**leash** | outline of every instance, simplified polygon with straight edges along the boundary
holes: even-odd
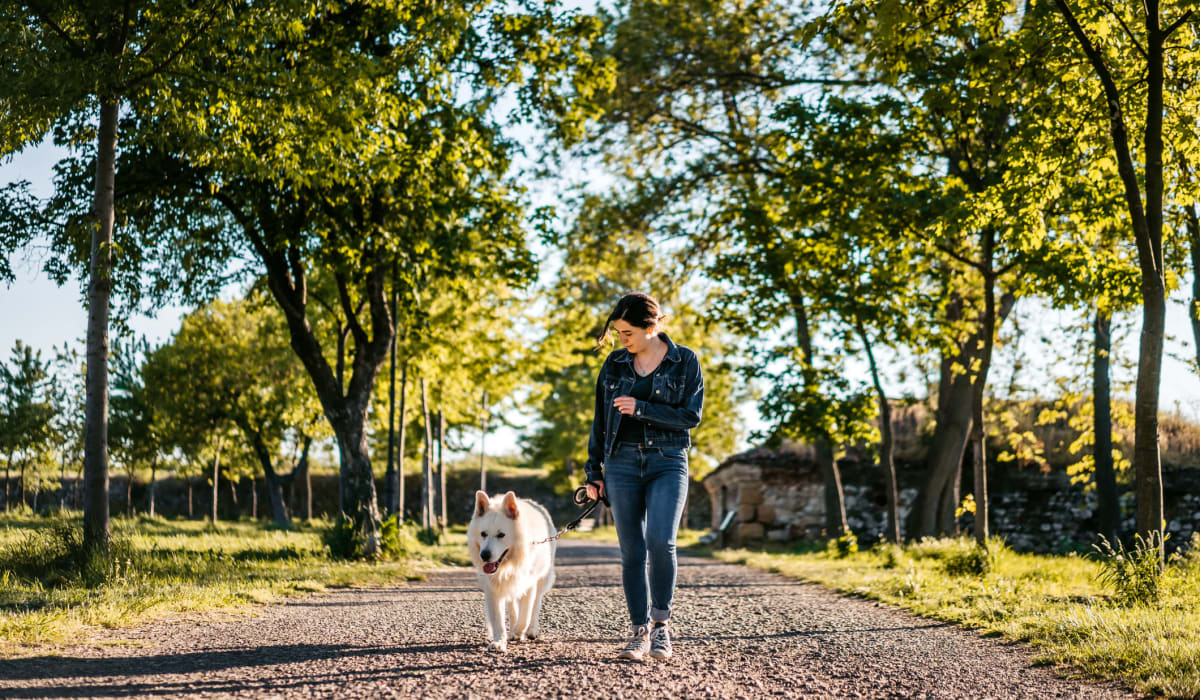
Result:
[[[606,495],[601,495],[599,499],[590,499],[587,495],[587,489],[586,485],[577,488],[573,495],[573,502],[578,506],[583,506],[584,510],[574,519],[568,523],[553,536],[531,543],[535,545],[557,540],[570,530],[577,528],[579,524],[593,512],[602,501],[606,507],[609,503]]]

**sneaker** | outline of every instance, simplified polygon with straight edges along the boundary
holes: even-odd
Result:
[[[667,623],[656,623],[653,628],[650,635],[650,647],[649,656],[656,659],[666,659],[672,656],[672,648]]]
[[[623,650],[619,654],[617,658],[635,660],[642,660],[646,654],[650,649],[650,633],[647,625],[641,625],[633,628],[633,634]]]

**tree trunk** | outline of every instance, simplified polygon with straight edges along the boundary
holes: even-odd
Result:
[[[272,455],[266,444],[261,431],[253,427],[248,420],[243,418],[237,421],[243,433],[249,440],[253,451],[257,457],[263,470],[274,524],[282,528],[291,528],[290,518],[283,496],[283,480],[273,466]],[[252,492],[254,496],[254,500],[252,517],[256,518],[257,502],[256,492],[252,482]],[[308,443],[306,442],[301,460],[307,469],[307,459]]]
[[[967,443],[974,434],[973,429],[976,393],[971,374],[964,370],[983,360],[988,332],[987,327],[978,329],[964,340],[956,355],[942,355],[936,424],[927,463],[928,474],[909,517],[907,532],[910,538],[959,534],[955,511],[960,502],[961,471]],[[991,333],[1008,317],[1017,299],[1011,293],[1004,293],[990,315],[994,320]],[[953,323],[962,319],[961,299],[954,299],[947,311],[947,320]],[[987,458],[981,449],[972,454]]]
[[[485,440],[487,431],[488,403],[488,393],[486,389],[482,391],[481,408],[480,459],[480,490],[486,491],[486,483]]]
[[[1119,539],[1120,523],[1120,512],[1115,475],[1112,442],[1112,433],[1110,377],[1111,329],[1111,313],[1097,309],[1094,320],[1093,383],[1094,428],[1094,443],[1093,456],[1098,499],[1099,531],[1114,545]]]
[[[990,534],[989,527],[989,501],[987,483],[987,459],[983,405],[994,344],[996,323],[995,276],[992,270],[992,263],[995,241],[995,232],[989,229],[983,232],[982,250],[984,289],[984,312],[982,322],[982,343],[978,374],[973,378],[972,413],[972,444],[975,510],[974,519],[974,534],[978,547],[986,548]]]
[[[233,520],[237,520],[240,516],[239,508],[239,504],[236,491],[236,486],[240,481],[240,479],[236,480],[231,477],[227,477],[227,483],[229,486],[231,494],[231,501],[233,509]]]
[[[5,502],[4,507],[5,512],[10,511],[10,470],[13,452],[9,449],[5,464],[4,491]]]
[[[405,519],[405,495],[404,450],[406,434],[406,428],[407,360],[404,361],[401,371],[399,421],[399,427],[396,450],[397,480],[395,496],[395,512],[399,514],[399,518],[402,523]]]
[[[211,521],[215,524],[218,519],[218,496],[219,476],[220,458],[222,447],[222,440],[218,437],[216,441],[216,448],[213,462],[212,485]]]
[[[841,537],[849,531],[845,513],[844,496],[839,468],[833,454],[833,448],[827,437],[813,441],[817,460],[823,476],[826,534],[830,537]],[[805,366],[803,370],[806,383],[811,382],[813,355],[812,343],[804,299],[797,295],[792,295],[790,299],[796,325],[797,343],[803,354]]]
[[[335,437],[339,452],[339,511],[349,517],[362,539],[364,556],[374,556],[380,552],[380,518],[367,440],[366,419],[375,379],[387,356],[387,351],[392,339],[392,323],[383,288],[382,275],[376,268],[366,274],[366,294],[370,309],[373,338],[354,319],[350,325],[355,341],[351,379],[345,387],[327,362],[313,329],[306,316],[307,288],[299,251],[293,247],[281,252],[268,247],[255,230],[246,229],[260,257],[267,266],[269,287],[284,313],[288,325],[291,345],[307,371]],[[340,291],[345,291],[346,280],[340,275],[335,275]],[[350,306],[343,293],[343,306]]]
[[[109,300],[111,293],[111,247],[115,214],[115,168],[119,103],[114,95],[101,95],[100,100],[96,175],[93,211],[96,221],[91,243],[88,294],[88,325],[86,339],[86,397],[84,443],[84,466],[86,489],[84,512],[84,548],[108,556],[110,541],[110,519],[108,489],[108,353]],[[123,47],[110,44],[113,55],[121,54]],[[121,41],[115,37],[110,37],[110,42]]]
[[[439,523],[441,531],[445,532],[448,525],[446,483],[446,477],[444,465],[444,452],[446,421],[444,411],[439,409],[438,414],[438,431],[437,462],[440,508],[440,516]]]
[[[397,512],[396,497],[398,486],[395,458],[396,356],[397,336],[395,322],[393,328],[393,337],[389,347],[388,411],[388,445],[387,462],[384,485],[384,513],[390,516]],[[396,268],[394,264],[392,272],[392,286],[391,305],[394,323],[398,316],[398,291],[396,279]],[[402,516],[397,520],[402,521]]]
[[[127,474],[126,497],[126,503],[127,517],[132,518],[133,514],[132,495],[133,472],[131,471]]]
[[[184,480],[186,484],[187,498],[187,507],[188,519],[194,519],[193,496],[193,482],[190,477],[186,477]]]
[[[299,461],[293,471],[298,471],[303,477],[304,484],[305,502],[304,511],[306,520],[311,521],[313,517],[312,504],[311,472],[309,458],[309,453],[312,442],[312,437],[305,436],[301,454]]]
[[[927,460],[927,476],[911,511],[907,527],[908,537],[914,539],[954,532],[954,508],[958,505],[956,476],[960,471],[971,424],[971,387],[969,377],[964,373],[954,371],[954,365],[970,363],[970,357],[964,353],[957,356],[944,354],[942,359],[935,427]]]
[[[876,391],[880,412],[880,465],[884,473],[888,516],[886,536],[889,542],[900,543],[900,532],[898,508],[898,494],[897,479],[893,455],[893,442],[891,408],[880,380],[877,364],[873,352],[871,343],[861,322],[857,322],[857,331],[868,359],[873,384]]]
[[[256,481],[255,477],[252,475],[249,480],[251,507],[251,520],[257,520],[257,509],[258,503]],[[286,509],[282,493],[282,483],[280,480],[279,495],[280,506]]]
[[[60,463],[60,498],[59,511],[65,509],[67,488],[66,473],[67,456],[65,448],[63,449],[61,454]]]
[[[150,480],[148,486],[148,514],[151,518],[155,517],[156,511],[155,494],[156,496],[156,472],[158,457],[157,452],[152,459]]]
[[[428,404],[427,386],[423,375],[420,382],[422,409],[424,428],[424,449],[422,465],[423,481],[421,496],[422,504],[422,527],[426,530],[431,530],[433,522],[433,496],[432,473],[432,441],[430,415]]]
[[[22,506],[26,506],[26,498],[25,475],[28,462],[28,452],[26,451],[26,456],[21,459],[20,466],[19,475],[17,484],[19,501]]]

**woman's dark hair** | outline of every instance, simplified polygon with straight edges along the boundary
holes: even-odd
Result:
[[[609,340],[611,336],[611,326],[614,321],[623,320],[635,327],[646,328],[660,324],[666,317],[661,311],[660,305],[655,299],[644,293],[628,293],[620,299],[606,321],[600,335],[597,337],[596,350],[602,348]]]

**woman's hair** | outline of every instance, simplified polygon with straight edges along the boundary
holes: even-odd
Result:
[[[646,328],[661,324],[666,317],[661,311],[660,305],[655,299],[644,293],[628,293],[620,299],[606,321],[597,339],[596,348],[598,350],[608,343],[611,336],[611,326],[614,321],[623,320],[635,327]]]

